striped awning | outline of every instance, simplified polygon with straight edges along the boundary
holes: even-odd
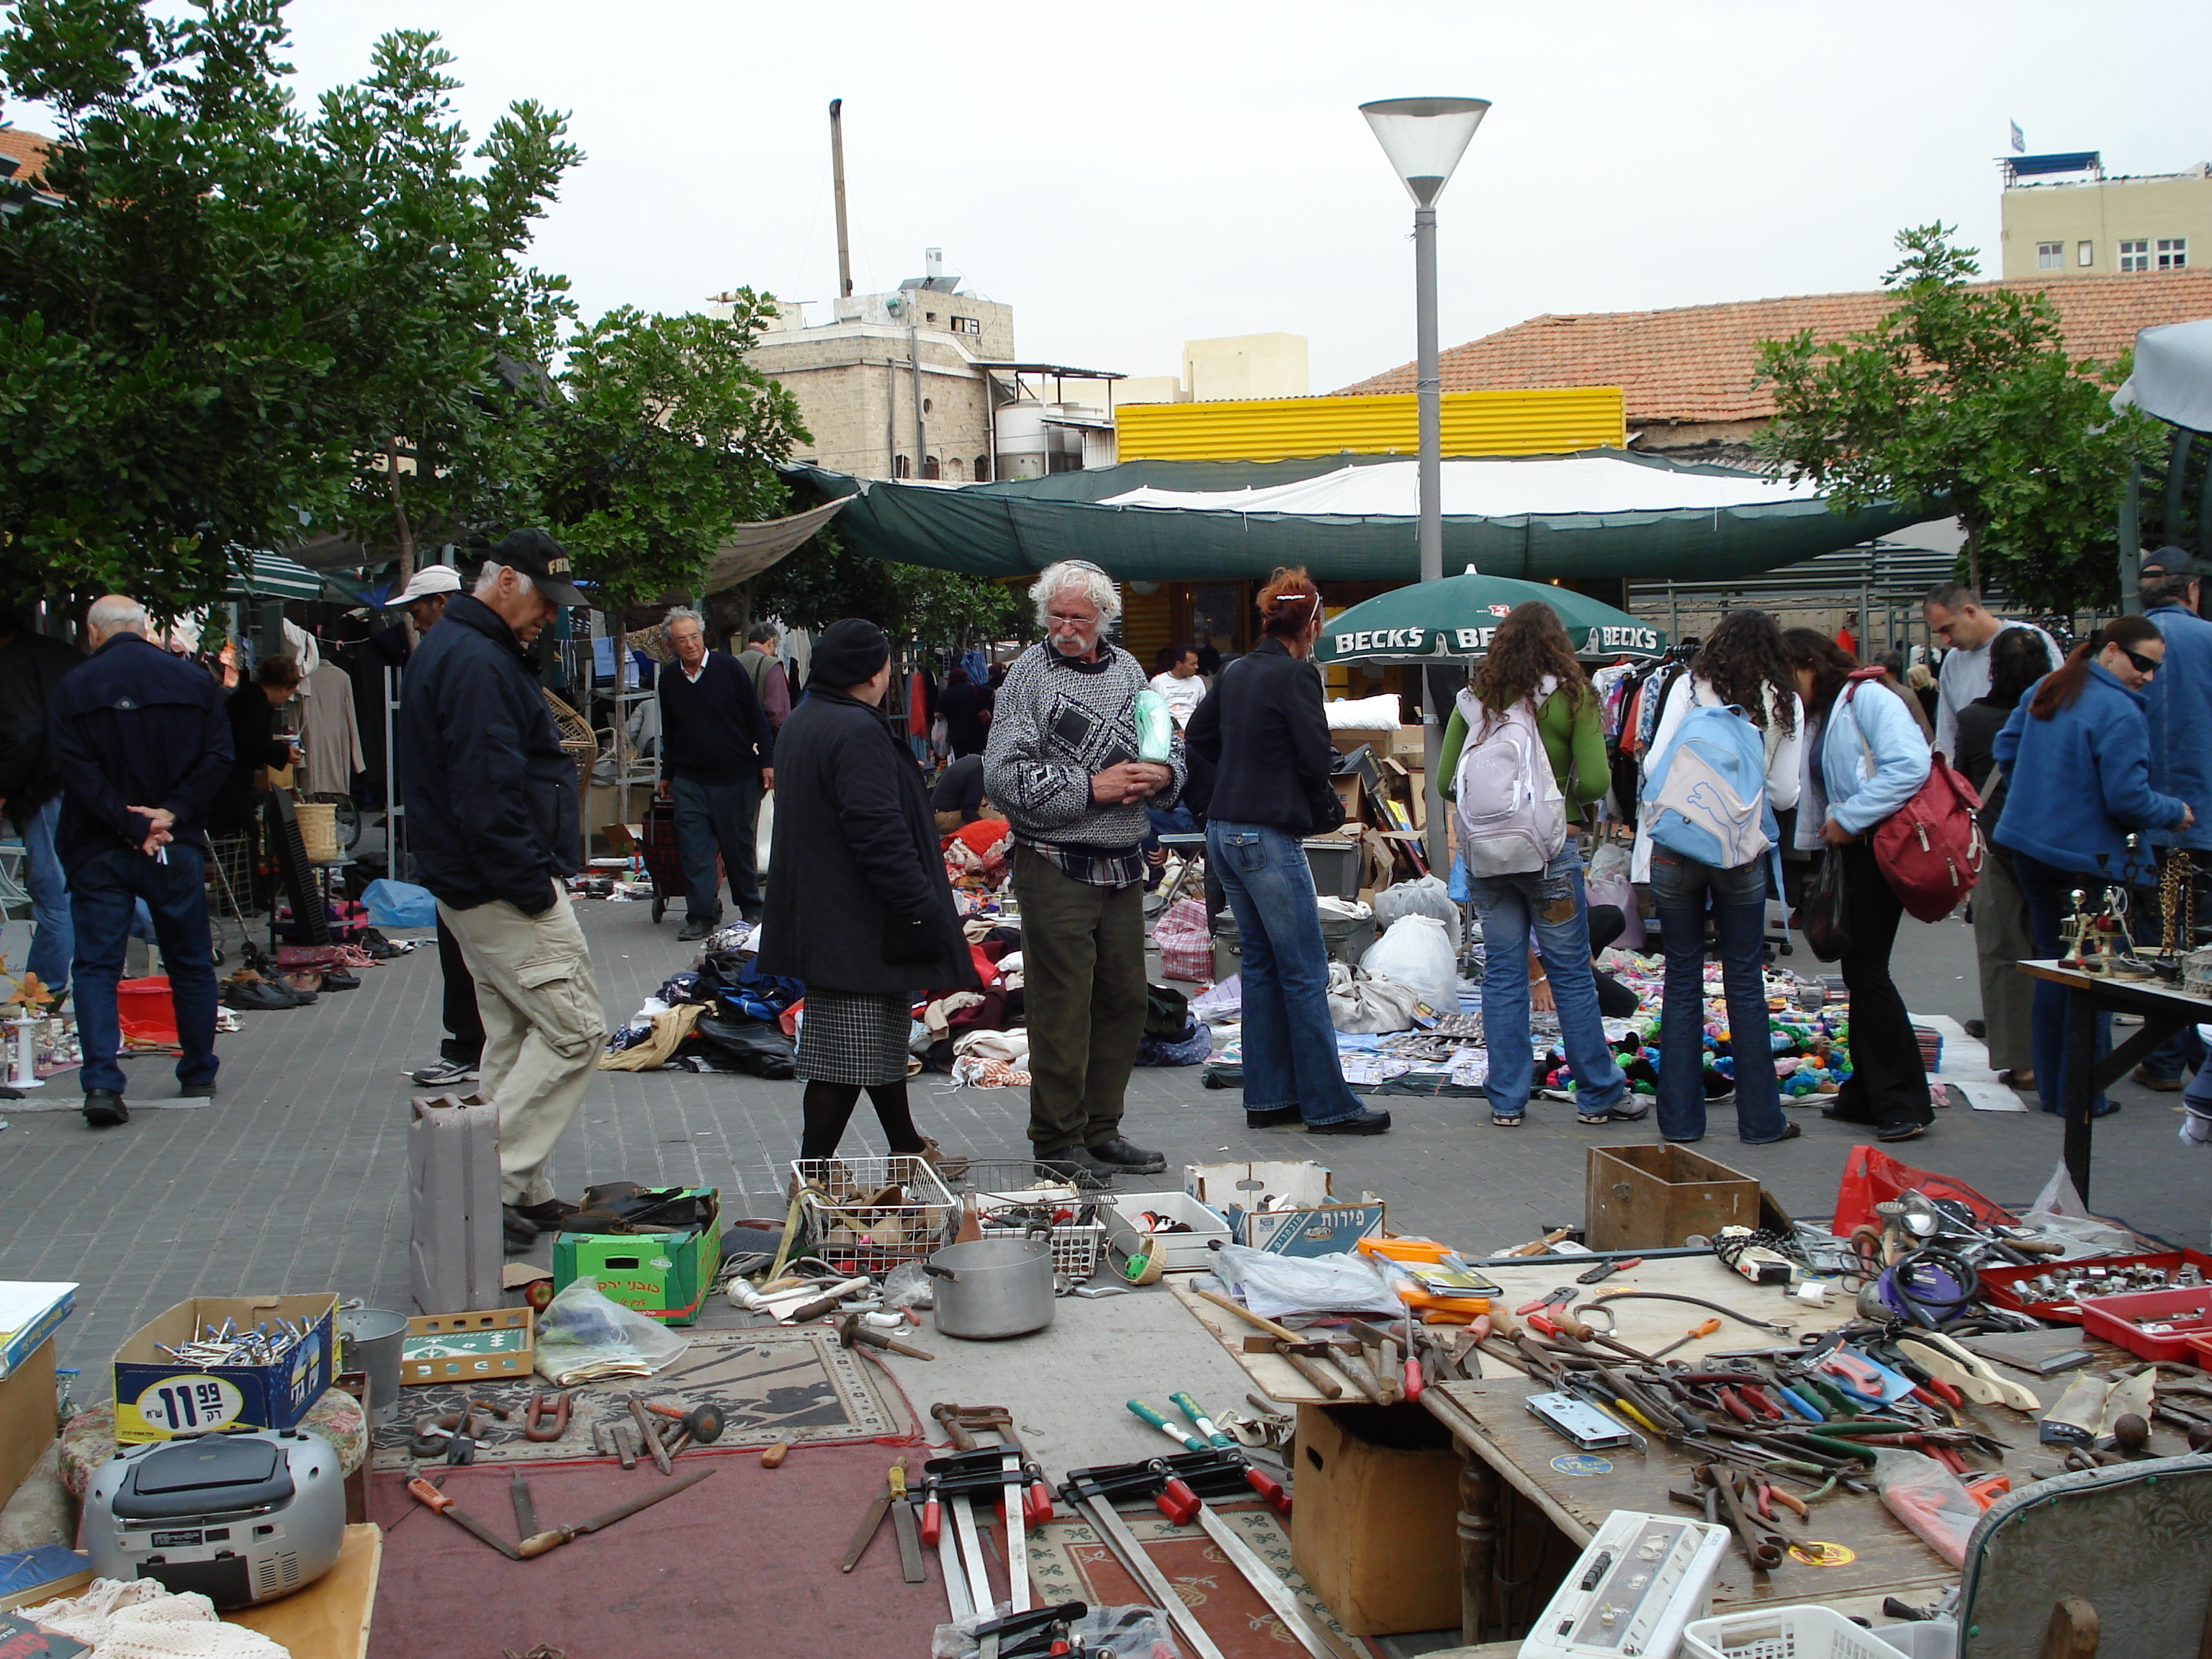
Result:
[[[323,574],[292,559],[268,550],[233,548],[230,556],[230,577],[225,597],[315,601],[325,597]]]

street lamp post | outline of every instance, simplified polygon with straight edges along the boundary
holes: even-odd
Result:
[[[1491,104],[1486,99],[1418,98],[1372,101],[1358,106],[1413,200],[1417,313],[1418,521],[1417,543],[1421,581],[1436,581],[1443,575],[1441,490],[1441,422],[1435,205]],[[1431,871],[1442,871],[1449,860],[1437,767],[1443,720],[1425,678],[1423,687],[1426,825]]]

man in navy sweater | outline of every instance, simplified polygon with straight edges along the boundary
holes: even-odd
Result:
[[[678,850],[685,881],[686,919],[679,940],[702,939],[720,924],[722,914],[717,850],[743,920],[757,924],[763,910],[755,855],[757,815],[764,792],[773,787],[773,734],[748,672],[728,653],[708,651],[702,618],[693,610],[682,606],[670,611],[661,629],[677,659],[659,675],[662,721],[663,793],[673,798]]]

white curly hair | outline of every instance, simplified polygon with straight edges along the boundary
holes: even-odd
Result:
[[[1052,601],[1063,592],[1076,589],[1099,613],[1103,624],[1111,624],[1121,617],[1122,607],[1119,589],[1099,567],[1083,560],[1064,560],[1047,566],[1027,592],[1035,607],[1036,623],[1040,629],[1048,629],[1048,614]]]

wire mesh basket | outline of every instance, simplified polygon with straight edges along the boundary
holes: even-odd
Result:
[[[803,1248],[842,1269],[876,1275],[900,1264],[925,1258],[949,1240],[958,1215],[958,1205],[928,1164],[918,1155],[797,1160],[790,1166],[801,1196]]]
[[[1106,1224],[1094,1218],[1098,1205],[1112,1189],[1110,1179],[1060,1164],[1042,1167],[1031,1159],[971,1159],[951,1183],[963,1202],[973,1198],[988,1224],[994,1218],[1013,1227],[1049,1223],[1054,1273],[1082,1278],[1096,1269],[1107,1231]]]

